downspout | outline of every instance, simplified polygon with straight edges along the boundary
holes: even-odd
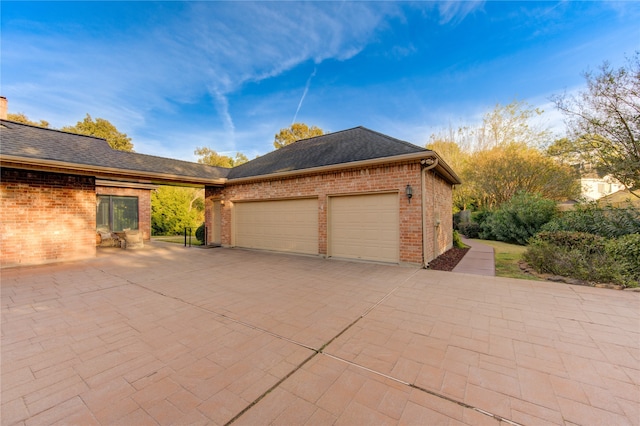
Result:
[[[426,269],[427,265],[426,259],[427,241],[427,218],[425,214],[426,208],[426,200],[427,198],[425,188],[426,190],[426,172],[436,167],[438,163],[438,158],[430,157],[421,160],[420,162],[422,167],[421,174],[421,207],[422,221],[422,239],[423,243],[422,256],[423,259],[422,264],[422,268]]]

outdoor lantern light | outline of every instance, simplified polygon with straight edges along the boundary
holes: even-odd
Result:
[[[409,203],[410,203],[410,201],[413,196],[413,191],[411,186],[409,185],[411,184],[407,184],[406,189],[406,195],[408,199]]]

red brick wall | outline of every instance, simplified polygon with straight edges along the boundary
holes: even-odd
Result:
[[[150,240],[151,232],[151,191],[147,189],[139,189],[115,187],[96,186],[96,195],[104,195],[125,196],[138,197],[138,213],[139,229],[143,234],[143,238],[146,240]]]
[[[231,245],[231,210],[234,201],[247,200],[262,200],[317,196],[318,200],[319,246],[318,250],[321,255],[327,255],[327,198],[332,195],[395,191],[399,192],[400,248],[400,261],[408,263],[422,263],[423,259],[421,168],[419,163],[386,165],[281,179],[235,184],[228,184],[223,188],[206,187],[207,210],[213,199],[224,199],[225,203],[222,210],[222,245]],[[441,235],[437,240],[445,246],[439,248],[438,252],[444,252],[452,237],[447,235],[452,233],[451,206],[451,187],[438,177],[435,186],[438,203],[436,208],[440,211]],[[427,261],[431,260],[433,242],[433,226],[427,246]],[[413,187],[413,197],[410,204],[404,194],[407,183]],[[426,188],[428,192],[432,186],[433,174],[428,174]],[[207,226],[211,228],[211,213],[206,213]],[[427,196],[427,203],[433,201]]]
[[[427,263],[453,246],[452,187],[442,178],[431,170],[427,170],[425,178],[425,237],[426,241],[425,248],[425,257]]]
[[[95,257],[95,244],[96,210],[95,187],[95,179],[91,177],[5,168],[1,169],[0,189],[0,263],[1,267],[44,263]]]

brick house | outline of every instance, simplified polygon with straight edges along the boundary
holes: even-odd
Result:
[[[96,230],[104,226],[117,233],[126,228],[137,229],[147,241],[151,233],[151,191],[159,184],[202,187],[223,182],[222,178],[228,171],[222,168],[134,153],[113,150],[104,139],[36,127],[0,119],[0,267],[36,264],[90,258],[96,255]]]
[[[205,187],[206,207],[207,242],[230,247],[244,247],[342,258],[422,265],[452,247],[452,186],[461,183],[455,173],[433,151],[360,127],[295,142],[230,170],[223,186]]]
[[[229,169],[134,153],[112,150],[105,140],[0,120],[1,149],[0,154],[0,223],[1,267],[90,258],[96,255],[96,228],[101,225],[110,227],[137,226],[147,240],[150,235],[150,191],[158,184],[205,187],[205,218],[208,244],[306,254],[330,257],[423,265],[452,246],[452,187],[460,182],[457,176],[433,151],[360,127],[300,141],[234,168]],[[113,210],[125,211],[117,224]]]

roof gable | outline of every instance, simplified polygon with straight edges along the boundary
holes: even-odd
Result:
[[[229,179],[249,177],[333,165],[420,152],[430,152],[428,150],[404,141],[390,137],[363,127],[354,128],[298,141],[231,169],[228,176]]]

